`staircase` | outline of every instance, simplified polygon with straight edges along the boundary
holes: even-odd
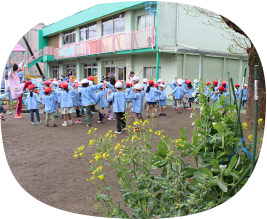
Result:
[[[54,48],[49,46],[45,47],[41,50],[40,50],[31,57],[30,58],[26,60],[26,66],[27,64],[28,68],[30,68],[36,64],[36,63],[41,62],[53,61],[54,59],[54,49]]]

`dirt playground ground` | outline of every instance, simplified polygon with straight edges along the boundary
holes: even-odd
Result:
[[[30,121],[30,117],[29,113],[22,114],[23,119],[14,119],[14,111],[12,115],[5,114],[6,121],[2,121],[2,135],[5,152],[9,165],[14,176],[20,185],[31,195],[42,202],[54,207],[71,212],[88,215],[99,216],[103,216],[94,209],[94,205],[98,203],[95,200],[95,186],[85,180],[90,176],[88,169],[88,159],[75,159],[73,155],[76,148],[83,145],[88,145],[91,135],[87,134],[89,128],[86,126],[85,117],[82,117],[83,124],[73,124],[72,126],[62,127],[62,119],[57,118],[56,122],[60,127],[48,127],[44,126],[45,114],[41,114],[42,125],[32,125]],[[188,138],[192,136],[193,127],[192,124],[193,120],[190,116],[191,111],[183,110],[182,114],[178,114],[168,107],[166,117],[159,117],[155,119],[155,129],[164,130],[166,134],[173,138],[179,137],[179,127],[187,127]],[[94,114],[93,127],[98,128],[97,135],[104,135],[107,131],[111,129],[115,132],[115,121],[111,121],[105,120],[104,124],[101,125],[97,123],[98,114]],[[116,188],[117,182],[117,176],[110,170],[107,176],[111,185],[113,194],[119,196]],[[124,134],[117,136],[118,140],[122,138]],[[90,153],[96,153],[92,147]],[[248,132],[244,133],[247,137]],[[190,162],[190,159],[186,161]]]

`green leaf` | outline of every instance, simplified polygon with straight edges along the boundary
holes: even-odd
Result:
[[[228,190],[227,186],[223,181],[219,180],[218,179],[217,184],[222,191],[226,193]]]
[[[166,165],[167,161],[165,159],[158,156],[153,156],[155,157],[152,157],[151,161],[151,165],[156,166],[154,167],[160,168]]]
[[[230,162],[228,166],[228,170],[229,168],[230,170],[234,168],[238,158],[237,159],[237,155],[236,155],[232,157]]]
[[[157,154],[163,158],[166,158],[168,153],[168,148],[166,144],[162,141],[161,141],[159,142],[158,142],[156,146],[157,148]]]
[[[184,168],[183,173],[184,176],[187,177],[192,177],[193,176],[195,171],[198,171],[196,169],[192,168]]]
[[[194,177],[199,181],[203,183],[205,182],[204,174],[202,172],[198,171],[197,171],[195,172],[194,173]]]
[[[199,170],[201,172],[208,176],[209,179],[212,179],[213,178],[213,174],[212,173],[208,168],[200,167]]]
[[[200,150],[201,150],[202,146],[203,145],[199,145],[193,152],[194,157]]]

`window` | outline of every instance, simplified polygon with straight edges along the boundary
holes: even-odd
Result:
[[[155,80],[156,78],[156,67],[144,67],[144,78],[147,78],[149,80]],[[161,67],[159,67],[159,78],[161,78]]]
[[[87,40],[96,38],[96,24],[91,24],[89,25],[88,25],[84,27],[83,26],[80,30],[80,39],[81,41],[85,41]]]
[[[52,69],[52,78],[59,78],[59,66],[53,66]]]
[[[126,80],[126,67],[118,67],[118,80]]]
[[[102,20],[102,35],[105,36],[111,35],[115,33],[120,33],[125,31],[125,20],[124,13],[123,13],[119,15],[118,15],[108,19],[109,20]]]
[[[155,26],[155,15],[151,14],[146,14],[148,15],[139,16],[138,18],[138,22],[137,27],[138,25],[138,30],[141,30],[150,28],[154,26]]]
[[[70,65],[66,65],[66,72],[68,75],[76,77],[76,65],[74,64],[68,64]]]
[[[70,30],[72,31],[64,32],[63,35],[63,45],[74,43],[75,43],[76,39],[76,34],[75,30]]]
[[[84,64],[84,78],[87,78],[89,76],[97,76],[98,68],[97,63],[92,63],[88,64]]]
[[[108,77],[113,76],[111,75],[115,75],[115,67],[105,67],[106,75]]]

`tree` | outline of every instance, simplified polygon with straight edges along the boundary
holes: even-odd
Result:
[[[258,79],[258,101],[259,99],[258,116],[259,118],[263,118],[265,121],[266,100],[266,96],[265,81],[263,69],[261,61],[257,51],[254,45],[250,39],[243,30],[230,20],[221,15],[212,12],[205,9],[193,6],[184,5],[183,9],[184,8],[190,16],[204,16],[208,17],[208,24],[223,30],[230,36],[231,40],[234,44],[234,46],[229,48],[229,52],[232,52],[231,48],[235,47],[235,48],[239,47],[242,50],[246,51],[248,58],[249,73],[248,84],[248,92],[246,112],[246,121],[251,127],[254,122],[254,66],[257,65],[259,66]],[[233,34],[233,31],[240,35]]]

